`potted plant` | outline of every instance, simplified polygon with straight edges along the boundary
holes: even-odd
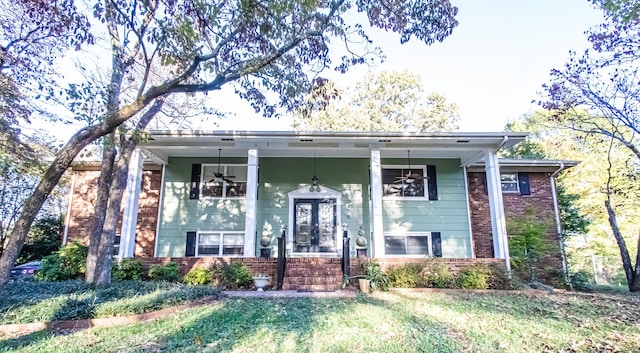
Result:
[[[269,276],[265,274],[261,274],[259,273],[255,276],[253,276],[254,285],[257,289],[257,291],[263,291],[266,286],[268,282]]]

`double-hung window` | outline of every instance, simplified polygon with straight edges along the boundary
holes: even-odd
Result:
[[[519,190],[518,173],[502,173],[501,176],[501,182],[502,192],[506,192],[515,193],[519,192]]]
[[[246,196],[247,176],[247,165],[203,165],[201,176],[201,197],[226,198],[243,198]]]
[[[427,175],[425,166],[412,166],[410,169],[406,166],[383,166],[381,171],[383,191],[383,197],[388,198],[425,198],[427,194],[427,186],[426,179]]]
[[[442,257],[441,242],[441,237],[439,232],[429,232],[423,233],[392,234],[384,234],[385,254],[387,256],[393,256],[438,257]]]
[[[244,233],[238,232],[202,232],[198,234],[198,239],[196,249],[196,256],[242,256],[244,252]]]

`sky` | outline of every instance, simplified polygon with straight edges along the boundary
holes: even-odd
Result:
[[[532,100],[536,100],[543,84],[548,81],[550,69],[561,67],[568,58],[570,50],[582,51],[588,47],[584,31],[604,21],[601,12],[593,8],[588,0],[493,0],[489,1],[467,0],[450,0],[459,9],[457,17],[459,24],[443,42],[427,46],[414,38],[407,43],[400,44],[400,35],[370,28],[366,30],[376,46],[381,47],[386,58],[383,63],[372,66],[361,66],[344,74],[325,70],[322,75],[338,82],[344,88],[361,79],[369,72],[408,70],[420,76],[426,92],[437,91],[459,107],[461,116],[459,132],[503,131],[506,122],[538,109]],[[292,118],[268,119],[256,114],[248,104],[236,95],[232,86],[228,86],[219,91],[211,92],[206,96],[211,106],[228,114],[226,119],[204,119],[192,122],[191,129],[216,130],[260,130],[283,131],[292,129]],[[66,141],[81,126],[65,127],[51,132],[61,141]],[[35,123],[30,128],[51,130],[48,122]],[[66,72],[67,79],[73,81],[71,72]],[[95,57],[97,48],[90,47]],[[68,68],[74,65],[70,62],[65,62]]]
[[[460,131],[502,131],[507,121],[537,110],[537,105],[530,103],[536,99],[552,68],[559,68],[566,62],[570,50],[583,51],[588,45],[584,31],[602,22],[602,13],[593,8],[588,0],[495,0],[489,1],[467,0],[451,0],[459,10],[457,17],[459,24],[443,42],[428,46],[415,40],[401,45],[397,34],[372,29],[368,32],[376,45],[382,48],[386,57],[385,62],[370,68],[363,67],[343,75],[336,74],[329,76],[344,86],[361,79],[368,71],[408,70],[421,76],[426,92],[437,91],[459,106],[461,115]],[[215,126],[210,123],[195,127],[204,129],[253,130],[291,130],[291,119],[283,118],[276,120],[256,116],[246,104],[233,95],[233,91],[228,89],[219,94],[225,98],[211,95],[212,99],[225,101],[225,109],[232,111],[232,115]]]

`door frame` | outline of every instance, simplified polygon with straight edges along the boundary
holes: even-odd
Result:
[[[308,185],[299,188],[288,193],[289,203],[288,207],[289,209],[287,240],[287,252],[288,256],[299,257],[336,257],[341,256],[342,252],[341,229],[342,229],[341,212],[341,205],[342,193],[332,189],[323,186],[319,186],[320,190],[319,192],[315,191],[311,192]],[[319,253],[293,252],[293,234],[295,227],[294,223],[295,201],[297,199],[334,199],[336,208],[336,235],[336,253]]]

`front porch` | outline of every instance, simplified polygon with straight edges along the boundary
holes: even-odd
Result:
[[[412,257],[476,258],[470,217],[466,167],[481,161],[485,164],[493,243],[491,252],[495,258],[508,259],[497,150],[504,146],[511,146],[524,139],[525,134],[459,133],[415,134],[381,133],[292,133],[209,132],[179,133],[159,131],[150,133],[153,137],[140,152],[162,165],[163,175],[154,252],[157,257],[207,256],[253,258],[260,252],[260,242],[267,241],[275,254],[277,247],[275,242],[282,228],[288,227],[286,250],[288,257],[339,257],[342,251],[341,230],[344,225],[354,233],[359,227],[364,229],[370,255],[377,258]],[[123,238],[128,245],[135,234],[123,225]],[[135,222],[135,212],[128,212],[125,205],[125,215],[132,215],[123,224]],[[124,246],[120,257],[133,256]],[[136,187],[126,198],[136,199]],[[351,257],[356,255],[353,245],[349,250]],[[232,175],[234,179],[225,179],[223,175]]]

